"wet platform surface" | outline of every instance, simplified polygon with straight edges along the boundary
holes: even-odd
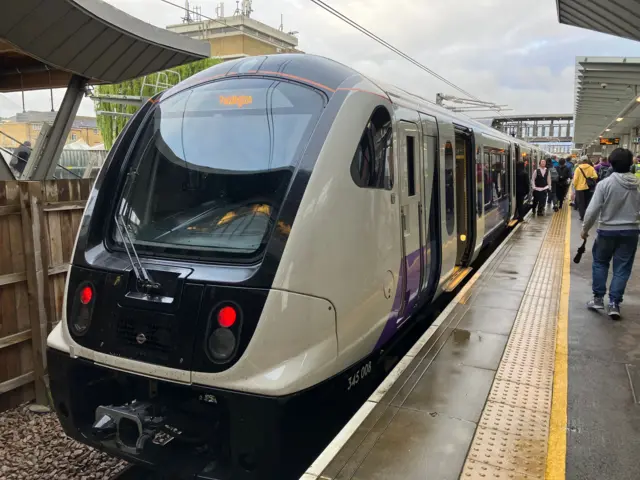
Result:
[[[591,251],[596,231],[592,231],[587,243],[587,250],[580,264],[571,263],[568,341],[568,386],[566,478],[573,480],[636,480],[640,478],[640,377],[640,254],[636,256],[636,263],[621,306],[622,321],[611,321],[605,313],[591,312],[584,307],[591,296]],[[572,219],[571,245],[574,250],[580,243],[580,227],[576,211]]]
[[[513,233],[481,269],[363,407],[357,420],[340,434],[302,479],[309,480],[518,479],[624,480],[640,478],[640,329],[640,263],[636,266],[622,306],[623,321],[614,322],[605,314],[588,311],[585,306],[591,295],[591,249],[594,231],[580,265],[571,261],[580,243],[580,223],[576,212],[566,208],[558,213],[530,219]]]
[[[519,433],[509,420],[513,414],[520,415],[529,405],[518,400],[530,389],[531,401],[539,401],[532,387],[516,383],[512,377],[530,362],[545,361],[551,378],[553,370],[544,354],[529,358],[517,355],[521,336],[514,337],[514,324],[527,331],[526,319],[520,314],[525,299],[529,298],[528,312],[534,308],[531,302],[550,303],[548,299],[538,297],[539,284],[559,287],[560,275],[555,283],[549,278],[548,265],[535,268],[542,253],[559,248],[545,248],[553,221],[553,215],[534,219],[519,227],[464,291],[454,301],[448,315],[439,317],[423,345],[418,345],[407,366],[388,389],[372,399],[369,414],[321,471],[313,472],[307,477],[325,480],[458,479],[465,468],[465,478],[482,478],[484,471],[477,474],[473,470],[485,466],[486,451],[478,450],[476,460],[471,459],[470,454],[477,445],[489,446],[491,439],[482,437],[498,435],[513,443],[533,436],[533,440],[546,439],[548,428],[540,428],[539,412],[534,409],[525,413],[531,428]],[[541,401],[550,406],[550,384]],[[511,362],[504,362],[510,351],[512,356]],[[507,471],[495,464],[494,470]]]

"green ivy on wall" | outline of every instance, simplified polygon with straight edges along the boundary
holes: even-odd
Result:
[[[95,88],[96,95],[124,95],[137,97],[141,95],[146,96],[151,96],[155,94],[155,85],[160,75],[160,82],[173,85],[199,72],[219,63],[219,59],[209,58],[176,67],[166,71],[127,81],[118,84],[100,85]],[[101,132],[104,143],[106,149],[110,149],[118,135],[123,129],[130,117],[97,114],[97,125]],[[140,107],[100,101],[95,104],[96,113],[100,111],[113,112],[135,113]],[[145,90],[141,92],[144,80]],[[179,76],[172,72],[177,72]]]

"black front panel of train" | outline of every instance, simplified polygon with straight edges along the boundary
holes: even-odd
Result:
[[[294,148],[288,133],[281,138],[284,150],[273,153],[276,143],[264,141],[264,155],[237,155],[246,145],[231,144],[235,136],[207,125],[206,134],[196,135],[185,153],[181,142],[173,142],[171,136],[149,149],[145,133],[162,110],[162,101],[144,108],[129,123],[97,182],[80,231],[72,264],[67,313],[69,320],[73,317],[73,302],[83,281],[90,277],[97,287],[96,303],[79,310],[92,318],[87,332],[70,332],[79,344],[100,352],[185,370],[216,372],[227,369],[238,360],[250,342],[277,271],[300,205],[317,159],[335,119],[349,93],[344,90],[336,93],[278,76],[240,75],[234,78],[205,83],[193,91],[220,93],[220,88],[241,88],[244,97],[218,95],[207,97],[211,117],[216,119],[222,109],[229,118],[244,117],[254,120],[260,92],[248,98],[246,88],[268,85],[269,96],[274,102],[283,95],[294,102],[282,105],[280,110],[268,109],[267,132],[273,132],[274,114],[284,121],[290,113],[306,118],[305,122],[291,122],[295,127],[308,126]],[[130,228],[137,252],[147,269],[166,268],[187,269],[191,272],[178,282],[179,299],[168,306],[129,302],[126,294],[132,290],[131,263],[113,219],[117,213]],[[177,205],[167,198],[171,192],[179,199],[211,200],[218,211],[209,219],[195,211],[186,222],[166,214],[176,225],[165,225],[153,220],[151,213]],[[227,300],[239,307],[237,323],[225,330],[222,340],[236,339],[234,348],[226,348],[224,360],[208,353],[216,327],[213,309]],[[141,195],[156,192],[135,212],[135,195],[131,195],[131,202],[124,201],[128,173],[137,158],[135,179],[146,164],[165,168],[164,184],[155,177],[156,189],[149,182],[131,183],[131,191]],[[226,202],[224,198],[247,194],[243,181],[254,177],[260,192],[272,184],[259,179],[266,176],[283,176],[269,195],[253,199],[250,206]],[[243,220],[262,221],[261,239],[250,248],[239,244],[248,239],[238,222]],[[345,84],[347,73],[341,66],[330,77],[322,76],[322,83],[331,86],[355,84],[360,77],[355,75]],[[190,123],[203,118],[203,103],[190,98],[186,111],[194,110]],[[178,94],[166,99],[168,119],[177,121],[184,115],[173,115],[169,104],[180,105]],[[157,272],[152,271],[153,278],[164,288],[174,289],[173,278],[158,278]],[[216,147],[193,150],[200,145],[208,146],[212,130],[222,137]],[[174,173],[188,164],[184,158],[194,160],[186,170],[190,177]],[[290,70],[297,62],[308,63],[302,57],[284,62]],[[252,103],[241,107],[232,105],[239,97]],[[265,62],[270,71],[279,71],[270,62],[283,60],[279,57]],[[232,190],[208,185],[217,179]],[[172,144],[181,155],[167,155]],[[194,248],[205,240],[210,242],[203,248]],[[200,184],[193,177],[194,171],[204,183]],[[149,236],[152,229],[159,229],[155,237]],[[288,131],[281,125],[276,132]],[[145,157],[151,151],[158,157]],[[222,197],[211,198],[212,191]],[[193,133],[188,126],[181,130]],[[315,73],[327,70],[317,67]]]
[[[269,290],[225,287],[191,283],[174,275],[177,280],[170,282],[170,275],[165,272],[163,285],[170,285],[167,292],[172,295],[173,302],[155,302],[137,298],[135,277],[130,273],[119,274],[73,267],[70,274],[67,305],[67,315],[69,330],[75,341],[86,348],[106,354],[177,369],[210,372],[222,371],[234,363],[244,352],[261,315]],[[82,291],[87,286],[93,289],[92,307],[88,314],[91,318],[83,323],[83,329],[76,328]],[[225,333],[227,341],[225,355],[216,355],[214,335],[221,332]],[[219,314],[226,306],[235,312],[233,324],[221,327]],[[160,272],[152,271],[157,278]]]

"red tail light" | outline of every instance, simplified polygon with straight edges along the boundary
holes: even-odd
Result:
[[[93,297],[93,291],[91,287],[90,286],[86,286],[81,290],[80,295],[80,302],[84,305],[86,305],[90,303]]]
[[[217,317],[219,325],[223,327],[228,328],[234,325],[237,319],[237,313],[235,308],[231,306],[225,306],[219,310]]]
[[[70,314],[67,320],[71,332],[77,336],[82,336],[86,334],[90,328],[95,296],[94,286],[87,282],[78,287],[73,298],[73,302]]]

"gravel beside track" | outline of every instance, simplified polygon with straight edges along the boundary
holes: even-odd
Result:
[[[77,479],[82,480],[109,479],[122,471],[127,467],[126,463],[102,453],[68,438],[63,431],[54,413],[40,414],[30,412],[26,404],[17,408],[0,413],[0,480],[28,479],[33,480],[45,479],[66,480]]]

